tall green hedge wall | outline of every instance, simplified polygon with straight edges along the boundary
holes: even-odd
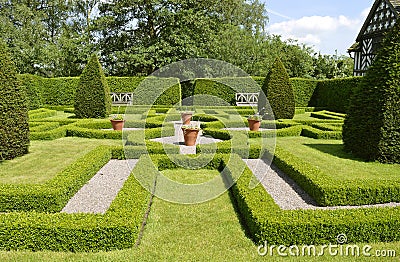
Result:
[[[28,153],[29,142],[28,110],[26,99],[26,94],[17,77],[15,65],[12,61],[4,42],[0,38],[0,124],[0,160],[8,160]]]
[[[318,107],[324,107],[329,110],[346,113],[349,103],[349,98],[357,84],[361,81],[362,77],[353,77],[331,80],[319,80],[296,78],[291,78],[290,81],[294,91],[296,107],[305,107],[309,106]],[[44,78],[36,76],[24,75],[19,77],[22,83],[27,89],[29,100],[29,107],[33,109],[37,108],[41,105],[73,105],[73,99],[76,87],[79,82],[79,78],[70,77],[68,78]],[[235,105],[234,97],[236,92],[230,88],[226,88],[223,84],[217,83],[208,79],[196,79],[194,80],[181,83],[181,95],[183,99],[191,97],[196,94],[203,94],[216,95],[232,105]],[[106,77],[111,92],[133,92],[145,77]],[[261,88],[264,81],[265,77],[251,77]],[[169,91],[177,95],[179,91],[173,88]],[[222,90],[214,90],[213,88],[220,88]],[[163,99],[156,102],[163,102]],[[172,97],[168,93],[167,97]],[[175,98],[174,103],[176,102],[177,98]],[[211,104],[211,102],[206,103]]]
[[[399,64],[400,50],[400,21],[393,28],[386,36],[374,62],[369,68],[362,81],[351,100],[350,109],[346,117],[343,128],[343,140],[345,149],[357,156],[365,159],[375,161],[377,160],[383,163],[396,163],[400,164],[400,68]]]
[[[314,91],[310,100],[309,106],[320,107],[324,107],[329,110],[337,112],[346,113],[348,112],[348,108],[350,103],[350,99],[354,92],[357,87],[361,81],[362,77],[351,77],[349,78],[342,78],[330,80],[318,81],[315,91]]]

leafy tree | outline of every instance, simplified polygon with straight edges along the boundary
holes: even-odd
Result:
[[[111,103],[110,92],[104,73],[97,57],[94,53],[90,59],[81,76],[77,89],[75,93],[75,103],[74,101],[75,115],[79,118],[103,118],[109,115],[111,110]]]
[[[400,163],[400,66],[399,62],[400,52],[400,22],[397,22],[393,28],[385,38],[373,64],[370,66],[351,100],[349,112],[347,114],[343,128],[343,141],[346,150],[351,152],[357,156],[369,160],[377,160],[384,163]]]
[[[208,57],[214,47],[214,38],[228,25],[239,26],[256,34],[262,30],[266,18],[263,5],[257,1],[247,1],[239,0],[218,2],[209,0],[203,1],[185,0],[181,1],[165,0],[148,0],[134,1],[123,0],[109,3],[100,4],[100,17],[97,22],[102,35],[100,41],[103,58],[107,65],[107,71],[113,75],[149,74],[164,65],[183,59],[199,57]]]
[[[264,82],[262,89],[263,93],[259,96],[258,110],[262,111],[263,108],[268,109],[267,102],[268,101],[274,115],[274,119],[293,119],[295,112],[295,102],[293,89],[291,85],[289,80],[289,76],[281,60],[277,57],[270,70]]]
[[[2,40],[0,40],[0,123],[0,160],[8,160],[28,153],[29,141],[28,110],[26,100],[26,95],[24,91],[21,87],[16,75],[16,69],[6,49],[6,46]]]

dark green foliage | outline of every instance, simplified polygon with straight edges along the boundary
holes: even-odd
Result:
[[[249,77],[244,77],[230,78],[226,78],[204,79],[196,79],[194,83],[194,95],[208,95],[206,96],[200,96],[194,98],[194,104],[204,106],[214,106],[218,105],[223,106],[232,105],[236,105],[235,94],[240,92],[247,93],[256,93],[260,92],[260,88],[253,79]]]
[[[8,53],[6,45],[5,45],[0,38],[0,161],[14,158],[28,153],[29,139],[28,112],[26,98],[26,94],[23,87],[21,87],[16,74],[16,69]]]
[[[383,163],[400,163],[400,68],[399,64],[400,50],[400,22],[398,22],[385,38],[374,62],[368,70],[352,98],[349,110],[343,129],[343,139],[346,150],[351,152],[357,156],[367,160],[377,160]]]
[[[107,82],[109,86],[111,92],[133,92],[136,88],[145,78],[146,77],[107,77]]]
[[[41,81],[42,84],[43,102],[46,105],[67,105],[69,106],[74,104],[75,92],[79,84],[79,77],[61,77],[59,78],[42,78]]]
[[[27,97],[28,108],[29,110],[41,108],[43,104],[42,93],[42,88],[43,86],[41,80],[42,78],[38,76],[26,74],[22,74],[17,76],[21,84],[21,86],[25,88],[25,92]]]
[[[343,113],[347,113],[350,102],[350,98],[361,81],[363,77],[350,77],[348,78],[342,78],[327,80],[316,81],[317,86],[312,96],[309,106],[324,107],[329,110]]]
[[[147,77],[141,82],[134,91],[134,94],[132,103],[135,105],[179,105],[181,102],[182,93],[181,95],[181,86],[178,78],[165,78],[151,77]]]
[[[310,103],[310,101],[316,88],[317,88],[318,83],[323,81],[318,81],[310,79],[296,78],[292,78],[291,77],[290,82],[293,88],[295,99],[296,108],[297,107],[308,107]]]
[[[272,110],[275,119],[292,119],[295,114],[295,99],[293,89],[289,80],[289,76],[283,64],[279,58],[276,59],[266,78],[262,88],[264,94],[260,94],[258,106],[260,112],[263,107],[269,109],[268,102]]]
[[[79,118],[103,118],[109,115],[111,110],[111,105],[110,90],[107,83],[104,73],[96,55],[94,53],[91,57],[80,78],[79,84],[76,91],[75,96],[74,105],[75,111],[75,115]]]

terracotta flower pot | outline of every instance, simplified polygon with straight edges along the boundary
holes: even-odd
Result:
[[[193,114],[191,113],[181,113],[181,117],[183,125],[189,125],[191,120],[191,118]]]
[[[196,143],[197,138],[199,131],[199,129],[186,129],[182,128],[182,129],[184,136],[184,142],[186,146],[194,146]]]
[[[121,131],[123,128],[125,120],[110,120],[113,128],[115,130]]]
[[[260,125],[261,127],[261,121],[257,120],[253,120],[249,119],[248,120],[250,131],[259,131]]]

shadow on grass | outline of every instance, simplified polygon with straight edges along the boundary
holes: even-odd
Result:
[[[360,162],[367,162],[360,158],[359,158],[344,150],[344,146],[341,144],[304,144],[304,145],[317,150],[324,153],[340,158],[345,159],[352,160]]]
[[[245,236],[251,240],[254,244],[256,244],[256,240],[254,236],[252,235],[250,230],[246,222],[244,217],[240,211],[237,201],[232,191],[232,186],[230,186],[233,182],[231,176],[227,174],[223,174],[221,171],[221,175],[224,183],[229,195],[230,200],[232,204],[237,217],[241,226],[241,228],[245,234]]]

